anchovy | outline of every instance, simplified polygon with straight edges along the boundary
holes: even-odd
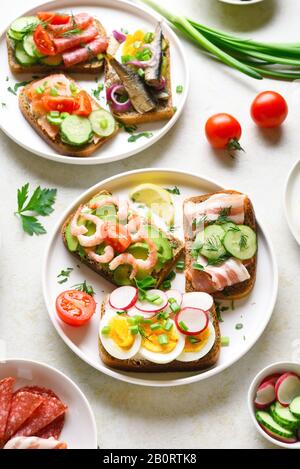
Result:
[[[151,44],[151,48],[152,54],[151,63],[145,70],[145,81],[148,85],[153,86],[159,86],[161,77],[162,53],[162,47],[163,35],[160,21],[156,27],[153,40]]]
[[[140,76],[128,66],[124,65],[119,62],[114,58],[110,58],[109,61],[110,64],[114,69],[125,88],[128,94],[133,107],[138,113],[143,114],[150,111],[154,110],[156,107],[156,103]]]

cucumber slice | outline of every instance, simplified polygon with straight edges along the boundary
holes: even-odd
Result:
[[[40,53],[36,47],[33,36],[33,34],[28,34],[24,36],[23,41],[23,47],[26,53],[30,56],[34,58],[39,58],[44,57],[44,55]]]
[[[285,428],[284,428],[276,422],[275,421],[270,414],[264,411],[260,411],[256,412],[256,417],[259,423],[263,424],[264,426],[275,434],[279,436],[287,438],[291,438],[294,436],[294,432]]]
[[[216,260],[225,255],[226,255],[226,251],[223,245],[222,241],[225,235],[223,228],[219,225],[208,225],[204,230],[204,242],[202,247],[199,253],[210,260]]]
[[[61,137],[64,142],[68,144],[76,146],[80,146],[85,144],[89,142],[92,132],[92,128],[89,119],[87,118],[75,115],[70,115],[64,119],[61,125]]]
[[[10,28],[7,32],[7,34],[9,38],[14,40],[17,41],[22,41],[23,37],[23,34],[22,33],[18,33],[14,31],[11,29]]]
[[[115,120],[111,114],[108,111],[104,110],[95,110],[89,115],[89,119],[93,130],[98,136],[102,137],[106,137],[112,134],[115,130],[116,124]]]
[[[257,250],[257,242],[256,233],[249,227],[245,225],[237,225],[240,231],[232,230],[228,230],[224,238],[223,242],[226,249],[230,254],[240,260],[244,260],[252,258],[255,254]]]
[[[50,56],[46,56],[41,59],[41,62],[46,65],[51,66],[57,66],[61,64],[63,60],[62,59],[62,55],[58,54],[59,55]]]
[[[29,66],[36,63],[38,59],[36,58],[34,58],[28,55],[24,50],[22,43],[18,43],[16,46],[15,53],[16,60],[22,65],[27,66]]]
[[[292,431],[297,429],[299,425],[299,419],[296,418],[291,412],[288,407],[286,407],[282,406],[278,401],[276,403],[271,406],[270,411],[273,418],[278,424],[287,429]]]
[[[298,420],[298,421],[300,425],[300,420],[299,422],[300,416],[300,396],[294,398],[289,407],[289,409],[294,416],[299,419]]]
[[[236,224],[232,222],[227,222],[229,223],[225,223],[220,225],[226,233],[229,230],[237,230],[239,229]]]
[[[14,32],[21,33],[25,34],[31,26],[33,27],[39,24],[40,23],[39,19],[35,16],[28,16],[24,17],[21,17],[17,19],[12,23],[10,27]]]

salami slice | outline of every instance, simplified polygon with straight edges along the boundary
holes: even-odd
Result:
[[[63,414],[64,414],[67,408],[60,400],[54,397],[49,397],[44,399],[43,403],[40,405],[32,415],[17,432],[14,436],[30,436],[37,435],[37,433],[52,422],[57,418]]]
[[[89,26],[87,29],[78,34],[67,37],[55,38],[53,41],[55,45],[57,53],[61,53],[67,50],[69,50],[84,43],[88,43],[94,39],[98,34],[98,30],[93,26]]]
[[[78,48],[68,52],[63,53],[63,60],[66,67],[69,67],[79,63],[84,62],[88,60],[101,53],[105,52],[108,46],[108,42],[107,39],[99,36],[95,38],[92,42],[90,42],[83,47]]]
[[[6,427],[12,400],[13,396],[13,388],[15,381],[15,379],[11,377],[8,377],[0,381],[0,447],[2,446],[5,435],[5,431]]]
[[[51,31],[55,36],[58,36],[71,30],[78,29],[83,30],[93,22],[94,20],[92,16],[86,13],[80,13],[78,14],[72,16],[72,17],[67,24],[61,25],[56,25],[48,24],[47,26],[47,30]]]
[[[52,422],[37,433],[36,437],[37,436],[41,438],[47,438],[45,439],[52,437],[58,440],[64,425],[65,415],[63,414],[57,418]]]
[[[30,417],[35,411],[42,403],[45,399],[38,395],[30,392],[24,391],[17,391],[14,395],[12,401],[9,416],[7,422],[5,434],[5,440],[7,441],[11,436],[15,434],[18,430]]]
[[[60,400],[58,396],[50,389],[38,386],[25,386],[21,388],[20,387],[18,391],[27,391],[45,398],[53,397],[57,399],[58,400]]]

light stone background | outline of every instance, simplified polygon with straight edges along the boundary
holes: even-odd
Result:
[[[300,85],[266,80],[259,82],[231,70],[209,59],[192,45],[184,42],[191,73],[191,88],[185,111],[173,129],[161,141],[142,153],[121,162],[92,167],[82,167],[59,164],[37,157],[17,146],[0,132],[1,176],[0,220],[2,235],[2,243],[0,269],[1,277],[0,339],[6,340],[8,357],[35,359],[57,367],[76,382],[84,392],[92,405],[98,425],[99,444],[103,448],[252,448],[268,448],[272,446],[256,433],[248,414],[246,396],[250,381],[261,368],[275,361],[299,358],[296,339],[300,338],[299,293],[299,248],[287,228],[283,212],[283,191],[287,174],[299,155]],[[244,190],[253,199],[258,216],[271,234],[278,260],[280,276],[278,301],[269,325],[256,346],[239,362],[221,374],[206,381],[173,389],[144,388],[119,382],[96,371],[75,356],[57,335],[48,318],[42,296],[41,281],[41,266],[48,235],[32,238],[22,232],[18,221],[14,216],[17,188],[29,181],[32,186],[58,187],[58,195],[55,211],[44,223],[49,231],[64,209],[84,190],[102,179],[126,171],[149,166],[185,169],[214,178],[226,186]],[[266,0],[259,5],[236,7],[212,0],[163,1],[166,7],[180,11],[206,24],[248,37],[278,41],[299,41],[300,2],[293,0]],[[218,111],[226,111],[236,116],[243,125],[242,144],[247,151],[234,160],[210,149],[203,135],[203,127],[207,117]],[[289,118],[281,131],[260,132],[252,123],[249,116],[249,106],[256,93],[269,88],[282,92],[290,104]],[[37,5],[39,1],[11,0],[0,18],[0,29],[31,6]]]

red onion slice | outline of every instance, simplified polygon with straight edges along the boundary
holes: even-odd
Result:
[[[120,85],[116,84],[106,89],[106,96],[108,101],[110,101],[113,108],[116,112],[125,112],[131,108],[131,102],[129,98],[128,97],[126,101],[122,103],[121,103],[117,100],[115,94],[119,91],[123,92],[126,91],[123,85]]]
[[[114,37],[120,44],[126,41],[126,35],[119,31],[115,30],[112,33]]]

